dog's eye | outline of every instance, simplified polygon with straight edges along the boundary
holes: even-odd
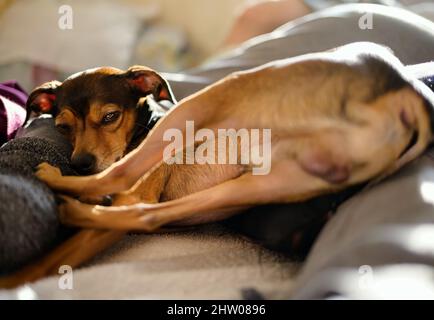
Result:
[[[120,117],[121,113],[118,111],[113,111],[115,112],[110,112],[104,115],[104,116],[101,121],[101,123],[105,125],[105,124],[109,124],[115,121]]]
[[[56,124],[56,129],[62,134],[67,135],[71,133],[72,129],[69,125],[65,124],[58,124],[57,126]]]

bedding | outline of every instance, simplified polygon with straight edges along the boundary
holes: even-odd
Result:
[[[13,271],[40,257],[69,234],[69,230],[60,226],[57,215],[56,202],[53,192],[33,175],[33,168],[40,163],[47,161],[59,167],[64,173],[75,174],[69,167],[69,155],[71,151],[69,146],[63,138],[55,129],[51,119],[38,119],[25,129],[21,129],[17,134],[17,138],[0,147],[0,275],[4,275]]]
[[[365,190],[342,206],[321,233],[312,250],[295,285],[291,288],[293,297],[299,299],[345,298],[356,299],[434,299],[434,245],[432,240],[434,235],[434,149],[431,149],[426,155],[406,168],[395,176],[374,188]]]
[[[271,61],[313,52],[319,52],[344,45],[351,42],[366,41],[374,42],[389,47],[405,66],[427,62],[433,60],[434,44],[434,30],[432,22],[418,15],[403,9],[370,4],[351,4],[349,5],[341,5],[307,15],[294,21],[289,22],[270,33],[248,40],[237,48],[221,54],[211,59],[199,67],[185,71],[181,74],[165,74],[178,98],[183,98],[235,71],[245,70]],[[360,29],[358,24],[361,14],[372,13],[375,26],[373,30],[366,30]]]

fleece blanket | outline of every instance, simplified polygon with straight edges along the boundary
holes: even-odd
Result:
[[[38,123],[45,129],[30,123],[26,129],[26,133],[2,146],[0,150],[0,193],[1,197],[0,206],[0,275],[9,273],[25,265],[41,256],[66,237],[65,229],[60,226],[57,215],[55,196],[51,190],[34,176],[33,171],[38,164],[46,161],[58,167],[66,174],[74,174],[69,165],[70,148],[54,129],[51,119],[38,119]]]
[[[28,297],[35,299],[253,299],[269,297],[283,298],[283,294],[279,295],[275,288],[285,289],[292,285],[298,264],[283,256],[270,251],[255,243],[218,225],[211,225],[176,233],[149,235],[130,235],[83,267],[73,271],[73,286],[70,290],[59,286],[60,274],[40,281],[32,285],[13,290],[0,292],[0,298],[14,299]]]

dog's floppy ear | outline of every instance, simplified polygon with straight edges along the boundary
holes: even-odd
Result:
[[[46,114],[50,114],[54,115],[56,107],[56,92],[57,88],[61,85],[61,82],[55,80],[53,81],[47,82],[33,90],[28,99],[26,104],[27,116],[26,122],[32,113],[34,115]]]
[[[176,103],[175,98],[167,81],[160,76],[159,74],[152,70],[143,66],[133,66],[126,71],[125,76],[130,86],[142,97],[152,94],[157,101],[164,100],[168,100],[172,102],[172,103]]]

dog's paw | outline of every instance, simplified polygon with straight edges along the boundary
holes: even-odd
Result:
[[[96,196],[81,195],[78,199],[79,201],[87,204],[98,205],[107,206],[111,206],[113,202],[113,201],[112,197],[108,195],[102,196]]]
[[[59,204],[58,209],[59,219],[62,224],[70,226],[79,227],[92,227],[92,223],[93,219],[92,210],[94,206],[83,203],[78,200],[68,196],[64,195],[57,195],[63,201]]]
[[[49,185],[50,187],[54,187],[54,183],[59,180],[62,176],[62,174],[59,168],[52,166],[45,162],[43,163],[42,163],[37,166],[37,170],[35,174],[37,178]]]

